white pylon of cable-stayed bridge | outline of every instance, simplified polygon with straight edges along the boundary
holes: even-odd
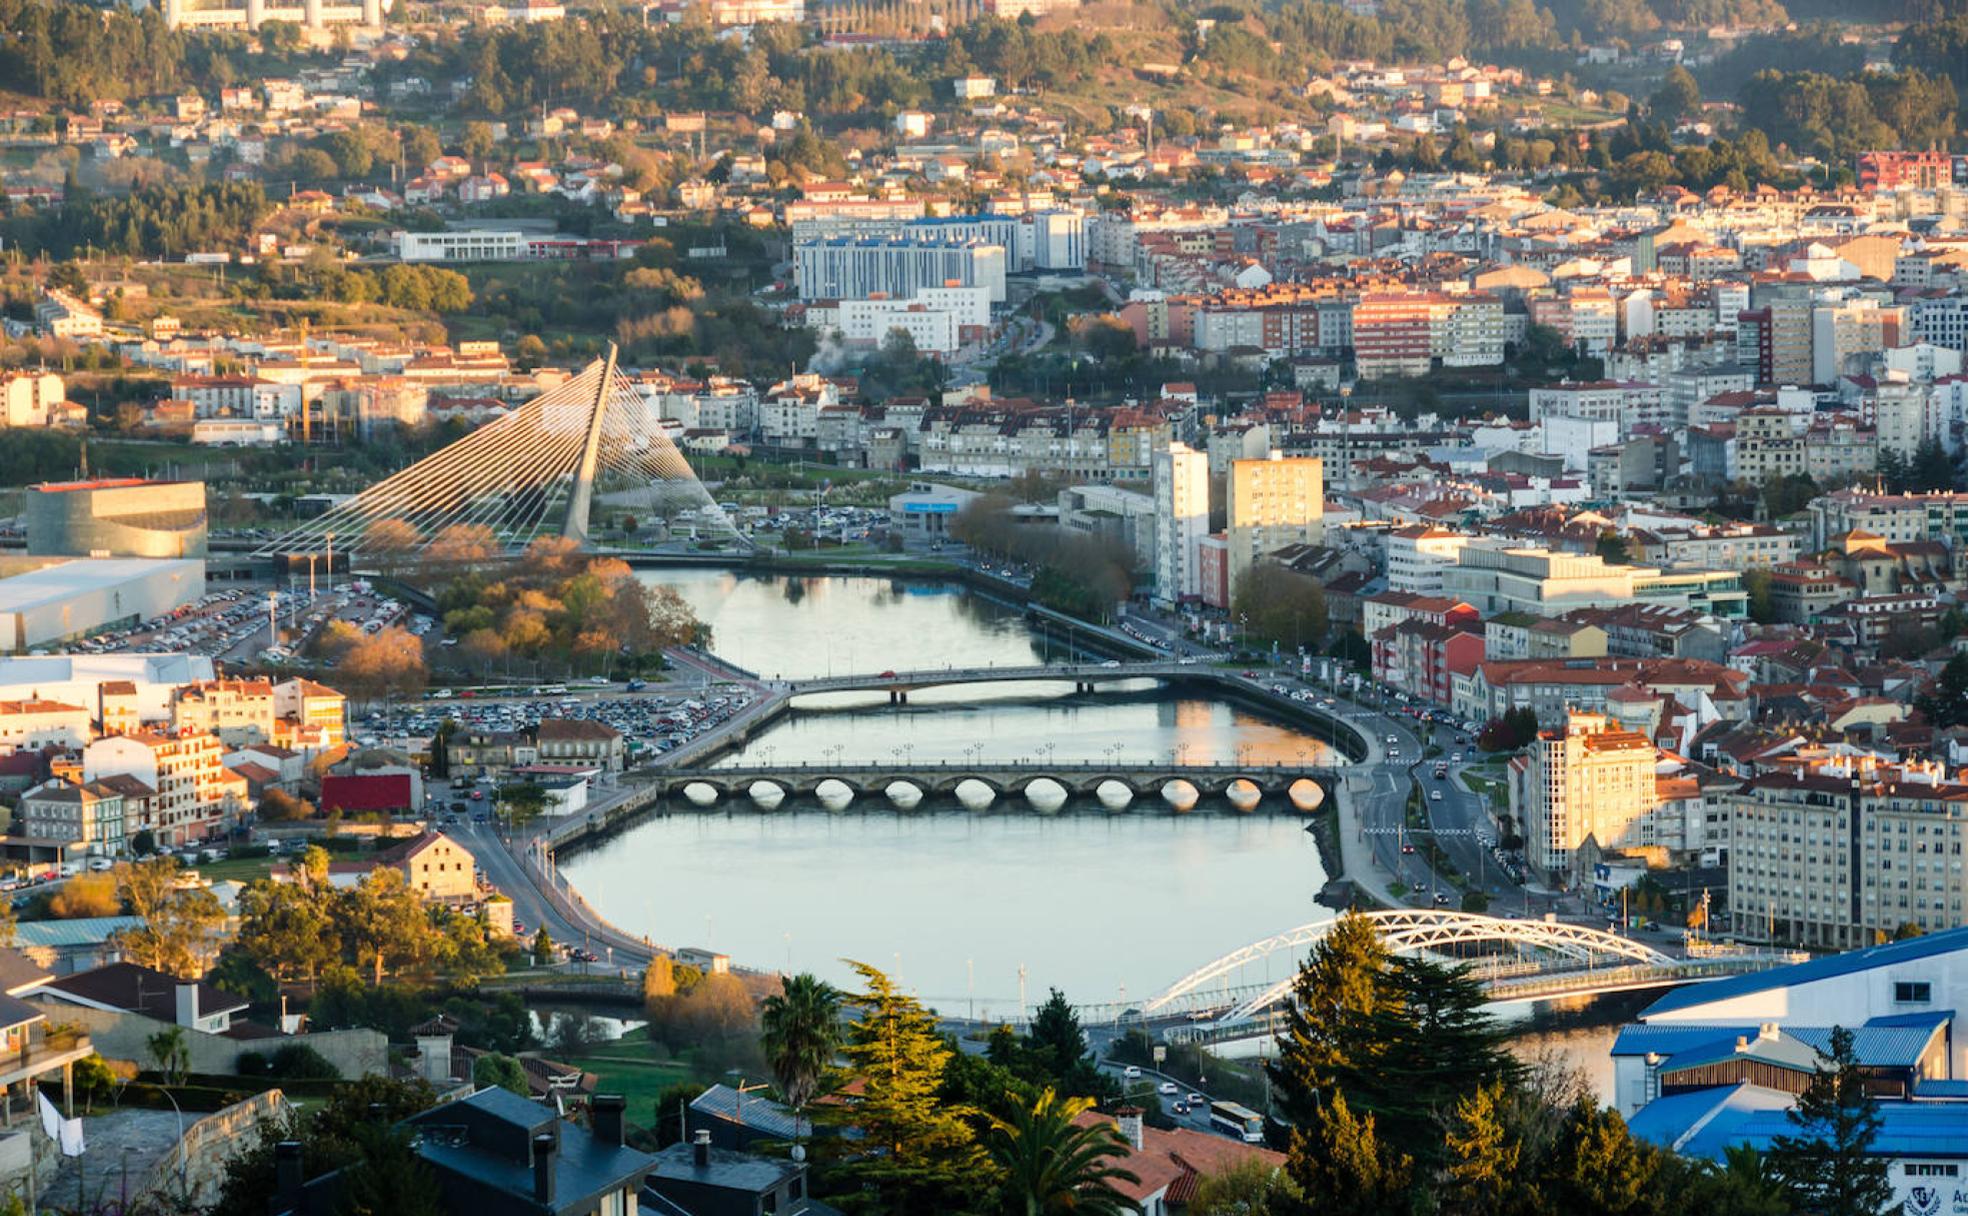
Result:
[[[652,404],[618,371],[614,346],[575,376],[257,549],[258,555],[307,558],[311,554],[484,557],[520,550],[539,537],[562,536],[586,544],[598,489],[612,505],[712,539],[744,541],[667,434]]]

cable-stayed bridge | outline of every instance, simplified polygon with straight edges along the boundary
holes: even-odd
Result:
[[[617,370],[615,347],[567,381],[258,548],[255,556],[295,559],[339,551],[352,558],[436,563],[486,560],[516,553],[541,537],[562,537],[587,545],[597,493],[606,493],[611,505],[651,519],[718,539],[746,543],[671,440],[652,404]]]

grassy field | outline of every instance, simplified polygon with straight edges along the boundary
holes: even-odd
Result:
[[[270,857],[230,859],[213,863],[202,863],[195,867],[201,876],[212,881],[234,880],[245,883],[270,876],[273,866],[281,860]]]
[[[626,1098],[629,1121],[648,1127],[653,1119],[653,1108],[658,1095],[667,1087],[690,1078],[689,1065],[682,1061],[653,1059],[645,1028],[637,1028],[610,1042],[598,1045],[585,1054],[573,1056],[551,1056],[559,1062],[577,1066],[598,1076],[598,1092],[622,1094]]]

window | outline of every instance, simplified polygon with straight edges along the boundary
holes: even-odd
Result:
[[[1915,1003],[1922,1004],[1929,1003],[1931,999],[1931,984],[1927,982],[1909,982],[1901,981],[1894,984],[1894,1003]]]

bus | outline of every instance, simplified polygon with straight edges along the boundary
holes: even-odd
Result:
[[[1264,1139],[1264,1120],[1262,1116],[1239,1104],[1226,1101],[1217,1101],[1210,1104],[1209,1112],[1210,1122],[1213,1129],[1249,1143],[1262,1143]]]

